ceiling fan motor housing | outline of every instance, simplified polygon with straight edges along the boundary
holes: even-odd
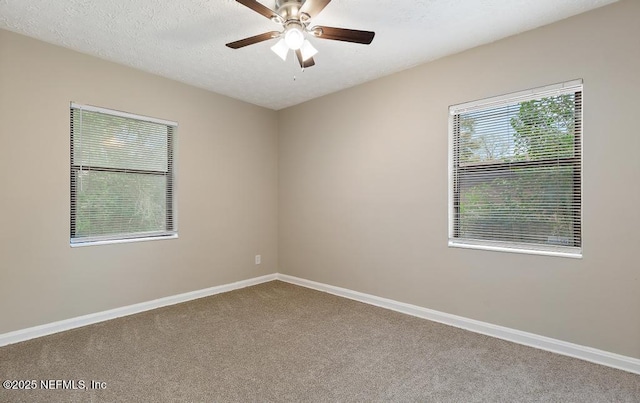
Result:
[[[302,6],[303,2],[302,0],[276,0],[276,11],[285,21],[294,20],[309,19],[305,14],[304,18],[299,11]]]

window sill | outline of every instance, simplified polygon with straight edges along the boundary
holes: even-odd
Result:
[[[549,256],[579,259],[583,257],[581,252],[569,252],[557,251],[512,247],[498,246],[479,244],[473,244],[449,240],[448,246],[456,248],[470,249],[494,251],[512,253]]]
[[[159,236],[145,237],[124,239],[104,240],[100,240],[81,242],[69,243],[72,248],[89,246],[104,245],[115,244],[128,243],[150,241],[158,240],[177,239],[179,235],[174,234],[172,235]]]

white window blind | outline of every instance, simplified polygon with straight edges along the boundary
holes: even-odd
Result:
[[[582,236],[582,81],[578,80],[533,90],[450,107],[450,210],[449,244],[455,246],[576,256],[581,254]]]
[[[71,244],[77,244],[132,239],[176,236],[174,164],[173,154],[176,123],[96,107],[71,104],[70,112],[71,126]]]

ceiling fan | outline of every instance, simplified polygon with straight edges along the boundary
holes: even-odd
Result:
[[[254,0],[235,0],[245,6],[279,24],[283,27],[283,31],[272,31],[246,38],[226,44],[228,48],[236,49],[276,38],[281,39],[270,49],[285,61],[290,50],[293,50],[301,67],[306,68],[315,65],[313,57],[318,52],[309,41],[305,38],[305,34],[312,35],[317,38],[364,44],[369,45],[375,36],[375,32],[322,26],[310,26],[311,19],[319,14],[332,0],[276,0],[276,12]]]

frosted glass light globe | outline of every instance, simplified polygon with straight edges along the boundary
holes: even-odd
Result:
[[[302,45],[304,41],[304,34],[299,28],[294,26],[295,27],[288,28],[285,34],[284,40],[288,47],[293,50],[299,50]]]

